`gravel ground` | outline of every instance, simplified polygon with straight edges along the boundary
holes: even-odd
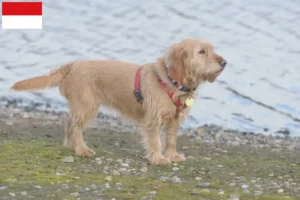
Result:
[[[267,136],[262,134],[240,133],[213,126],[207,126],[196,129],[181,130],[178,139],[179,144],[178,151],[186,155],[187,161],[183,163],[174,163],[169,166],[150,166],[144,157],[144,150],[140,142],[141,138],[136,129],[129,125],[123,124],[120,120],[100,114],[87,128],[86,141],[98,154],[92,158],[81,158],[74,156],[73,152],[63,147],[64,125],[67,113],[53,111],[50,106],[46,106],[42,111],[33,106],[22,107],[18,106],[18,101],[10,101],[1,106],[0,119],[0,199],[145,199],[277,199],[300,199],[300,138],[290,138],[287,133],[276,136]]]

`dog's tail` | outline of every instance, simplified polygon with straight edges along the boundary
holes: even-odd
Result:
[[[47,75],[34,77],[17,82],[11,87],[11,90],[16,91],[32,91],[44,89],[46,88],[58,86],[60,83],[69,72],[73,63],[68,63],[58,68],[51,70]]]

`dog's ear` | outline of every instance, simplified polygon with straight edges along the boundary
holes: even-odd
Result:
[[[185,61],[187,57],[187,53],[183,47],[180,45],[176,44],[172,46],[171,46],[166,54],[165,53],[164,59],[166,67],[168,67],[168,68],[176,73],[184,73],[185,75]]]

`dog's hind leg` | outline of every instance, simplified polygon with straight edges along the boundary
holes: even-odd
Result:
[[[90,157],[96,154],[95,153],[92,149],[91,149],[87,147],[83,139],[83,135],[82,134],[85,123],[94,116],[97,111],[97,109],[99,105],[88,101],[79,101],[76,98],[75,102],[71,102],[69,99],[70,112],[71,112],[69,117],[67,121],[67,128],[65,138],[65,146],[75,151],[75,154],[79,156],[86,157]]]

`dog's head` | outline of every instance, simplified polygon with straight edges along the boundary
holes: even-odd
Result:
[[[188,88],[196,88],[199,84],[203,82],[208,81],[212,83],[217,77],[224,69],[227,62],[219,55],[214,52],[213,47],[209,42],[201,40],[195,39],[186,39],[170,47],[164,58],[165,63],[168,68],[170,75],[174,78],[181,84]]]

